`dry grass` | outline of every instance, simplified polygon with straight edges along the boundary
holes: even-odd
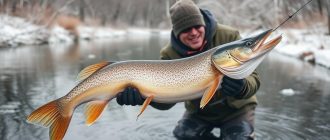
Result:
[[[79,18],[72,16],[64,15],[60,15],[56,18],[55,22],[60,26],[74,34],[76,37],[78,34],[77,27],[81,24],[81,20],[80,22]]]

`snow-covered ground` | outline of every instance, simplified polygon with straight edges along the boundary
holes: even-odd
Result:
[[[321,30],[317,31],[313,30],[313,31],[306,29],[305,30],[299,29],[288,29],[277,31],[281,33],[282,33],[283,39],[279,45],[279,46],[275,48],[275,51],[287,55],[294,57],[317,64],[330,68],[330,36],[325,34],[327,30],[324,26],[324,29],[320,28],[319,29]]]
[[[0,47],[5,46],[12,46],[25,45],[40,44],[45,43],[45,42],[49,36],[48,31],[47,29],[41,26],[35,25],[29,22],[22,18],[11,17],[9,16],[4,15],[0,15]]]
[[[320,28],[314,29],[281,29],[277,31],[277,35],[282,34],[283,38],[280,44],[275,49],[277,52],[294,57],[330,68],[330,36],[326,34],[325,26],[324,29]],[[70,32],[59,26],[54,25],[52,29],[47,29],[41,26],[35,25],[21,18],[0,15],[0,47],[7,46],[29,45],[36,44],[41,44],[46,42],[50,44],[66,43],[69,44],[74,43],[74,36]],[[77,29],[80,41],[81,40],[100,39],[109,38],[126,35],[133,35],[137,37],[145,37],[154,34],[166,37],[169,37],[171,31],[167,30],[161,30],[141,29],[131,28],[124,30],[119,30],[106,27],[99,27],[79,26]],[[243,33],[242,36],[247,37],[251,33]]]

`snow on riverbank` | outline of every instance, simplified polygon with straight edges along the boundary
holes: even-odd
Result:
[[[49,35],[49,31],[41,26],[39,26],[35,25],[25,20],[25,19],[13,17],[2,15],[0,15],[0,47],[5,46],[16,46],[24,44],[25,45],[40,44],[44,43],[47,39]]]
[[[321,30],[317,31],[304,30],[298,29],[300,30],[292,29],[287,29],[279,31],[278,32],[282,33],[283,37],[283,39],[279,46],[275,48],[276,51],[283,54],[301,59],[309,62],[314,63],[330,68],[330,36],[326,34],[327,29],[318,28]]]
[[[330,68],[330,35],[325,35],[326,29],[325,28],[303,29],[285,29],[279,30],[274,34],[282,34],[283,39],[279,45],[275,49],[277,52],[307,61],[325,66],[325,67]],[[52,29],[47,29],[41,26],[35,25],[21,18],[0,15],[0,47],[7,46],[29,45],[47,43],[55,45],[59,43],[70,44],[74,43],[75,37],[72,33],[59,26],[54,25]],[[78,40],[105,39],[110,39],[121,36],[130,35],[138,37],[147,37],[154,34],[161,36],[159,37],[170,38],[170,30],[162,30],[140,29],[132,28],[121,30],[105,27],[77,26]],[[250,33],[242,33],[242,37],[248,37]],[[253,33],[261,32],[260,30]]]
[[[111,28],[101,27],[94,27],[84,26],[80,26],[78,27],[79,37],[81,39],[91,39],[106,38],[110,38],[124,35],[127,33],[123,30],[116,30]]]
[[[307,26],[306,29],[280,29],[276,31],[268,38],[271,39],[275,37],[275,36],[282,35],[282,41],[275,47],[274,51],[289,56],[316,64],[324,66],[330,69],[330,36],[325,34],[327,30],[326,27],[319,27],[316,29],[309,29]],[[252,32],[243,32],[241,37],[246,37],[260,33],[264,30],[259,30]]]

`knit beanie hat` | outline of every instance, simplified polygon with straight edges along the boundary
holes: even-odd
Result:
[[[170,12],[173,31],[175,36],[178,37],[179,33],[180,33],[184,30],[197,25],[201,25],[205,26],[205,23],[202,15],[199,8],[197,6],[192,0],[179,0],[170,8]]]

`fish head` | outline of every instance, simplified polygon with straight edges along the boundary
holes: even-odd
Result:
[[[280,35],[269,41],[266,41],[273,31],[271,28],[270,30],[268,30],[253,36],[228,43],[221,46],[213,53],[211,57],[212,61],[216,68],[221,69],[234,69],[235,67],[239,67],[245,63],[254,60],[263,56],[272,50],[281,40],[282,36]]]

